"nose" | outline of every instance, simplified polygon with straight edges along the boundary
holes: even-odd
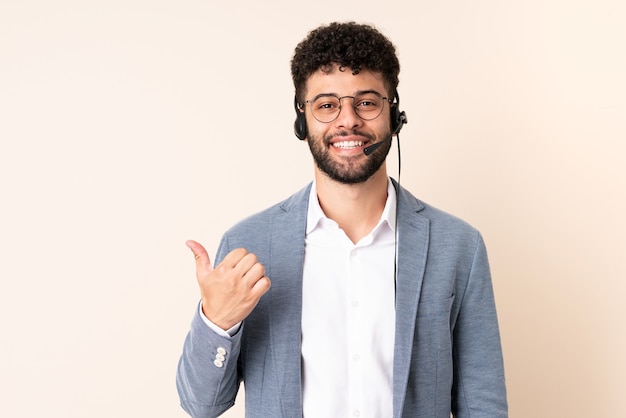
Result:
[[[354,99],[348,96],[342,98],[341,103],[340,112],[337,118],[334,122],[337,128],[342,128],[351,130],[355,129],[359,127],[363,124],[363,120],[358,116],[354,107]]]

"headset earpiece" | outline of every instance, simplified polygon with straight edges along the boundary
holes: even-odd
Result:
[[[391,129],[393,135],[399,133],[403,125],[408,122],[405,112],[399,109],[400,101],[398,93],[397,94],[397,90],[394,95],[394,99],[390,107],[390,111]]]
[[[296,114],[296,119],[294,123],[294,132],[297,138],[301,140],[305,140],[308,134],[308,130],[305,113],[300,107],[296,97],[294,95],[294,106]]]

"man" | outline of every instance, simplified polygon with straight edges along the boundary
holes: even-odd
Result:
[[[314,182],[288,199],[237,224],[224,235],[218,250],[215,270],[204,247],[193,241],[186,243],[194,253],[202,300],[188,335],[178,368],[177,385],[183,408],[194,417],[216,417],[233,405],[241,381],[246,385],[246,416],[264,418],[289,417],[439,417],[507,417],[507,405],[500,340],[486,251],[480,233],[467,224],[420,201],[388,177],[385,160],[392,140],[407,119],[399,109],[397,92],[399,65],[393,45],[373,27],[351,23],[335,23],[315,29],[297,47],[291,64],[296,93],[296,136],[307,141],[314,160]]]

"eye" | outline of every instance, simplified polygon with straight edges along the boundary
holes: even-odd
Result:
[[[362,110],[371,111],[369,110],[374,110],[380,107],[381,103],[381,99],[375,96],[368,96],[364,97],[358,97],[355,101],[355,105]]]
[[[370,106],[374,106],[377,104],[373,102],[368,100],[361,100],[357,105],[357,106],[366,107]]]
[[[325,112],[331,112],[337,110],[339,106],[339,101],[334,97],[320,97],[313,102],[314,109]]]

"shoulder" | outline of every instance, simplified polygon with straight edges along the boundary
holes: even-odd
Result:
[[[306,222],[306,214],[311,184],[308,185],[282,201],[275,204],[263,210],[249,216],[240,221],[231,227],[224,233],[223,240],[226,239],[233,243],[233,249],[240,241],[251,245],[251,241],[268,239],[270,233],[290,233],[293,229]]]
[[[473,234],[478,232],[477,229],[466,221],[457,216],[443,210],[416,197],[408,190],[394,183],[398,192],[399,211],[401,217],[421,219],[427,221],[430,225],[431,229],[434,228],[438,230],[453,231]]]
[[[411,234],[426,234],[425,238],[429,243],[429,250],[452,256],[453,255],[465,254],[470,256],[478,249],[484,246],[483,238],[479,230],[465,220],[455,215],[449,213],[417,198],[407,190],[401,187],[398,189],[399,215],[399,232]],[[419,239],[415,237],[409,240]]]

